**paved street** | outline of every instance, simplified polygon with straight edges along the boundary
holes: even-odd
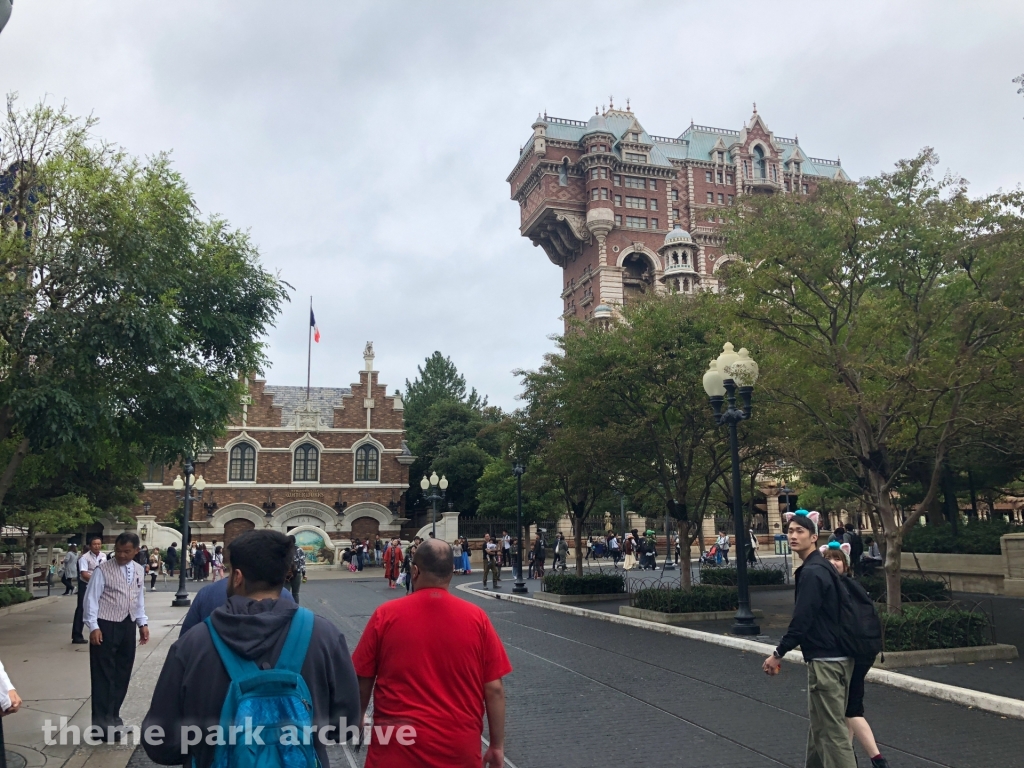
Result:
[[[507,758],[519,768],[547,766],[597,768],[632,764],[692,766],[801,766],[806,733],[805,680],[801,667],[787,665],[779,678],[769,680],[760,671],[761,658],[709,644],[498,601],[479,599],[502,638],[516,671],[507,679],[508,707]],[[867,697],[868,715],[894,768],[1010,766],[1018,763],[1024,750],[1024,723],[869,684]],[[374,606],[402,595],[379,581],[311,582],[304,586],[303,602],[340,626],[353,648]],[[338,754],[336,765],[348,765],[347,757]]]

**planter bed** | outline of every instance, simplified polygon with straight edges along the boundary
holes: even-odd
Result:
[[[728,620],[735,617],[736,610],[683,613],[668,613],[637,608],[630,606],[620,606],[618,610],[620,615],[632,618],[670,625],[678,625],[691,622],[721,620]],[[756,618],[763,618],[763,611],[754,609],[752,612]]]
[[[1004,644],[992,644],[972,647],[935,649],[912,651],[890,652],[884,653],[884,663],[880,655],[873,667],[883,669],[895,669],[911,667],[981,662],[996,660],[1011,660],[1019,658],[1016,646]]]
[[[592,594],[575,594],[565,595],[548,592],[536,592],[529,595],[533,598],[549,602],[561,604],[572,604],[598,602],[629,599],[629,594],[624,592],[614,593]]]

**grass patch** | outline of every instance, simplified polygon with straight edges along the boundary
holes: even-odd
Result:
[[[957,609],[947,609],[921,605],[907,605],[901,613],[880,612],[883,629],[885,651],[889,652],[969,647],[989,645],[989,617],[982,612],[973,612]]]
[[[701,584],[693,586],[690,590],[651,588],[638,590],[633,597],[633,607],[666,613],[685,613],[723,611],[735,610],[738,606],[738,591],[731,587]]]
[[[949,600],[951,596],[945,582],[931,579],[910,577],[902,577],[901,582],[902,601],[909,603],[942,601]],[[883,575],[871,575],[857,578],[860,583],[875,601],[884,601],[886,597],[886,590],[885,579]]]
[[[738,575],[736,568],[719,568],[701,568],[700,573],[700,583],[706,585],[737,586]],[[782,585],[785,581],[785,575],[782,570],[770,568],[747,568],[748,586],[759,586]]]
[[[952,526],[948,524],[938,525],[915,526],[904,539],[903,552],[1001,555],[1000,537],[1005,534],[1024,531],[1020,526],[1013,526],[1003,520],[983,521],[977,520],[958,525],[958,534],[954,536]]]
[[[579,576],[572,574],[549,574],[545,576],[543,581],[544,591],[554,594],[565,595],[611,594],[625,592],[625,577],[620,574],[606,574],[598,573]]]
[[[0,609],[11,605],[29,601],[32,597],[29,592],[21,588],[5,585],[0,585]]]

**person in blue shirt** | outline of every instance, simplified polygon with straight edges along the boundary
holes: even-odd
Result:
[[[212,583],[200,589],[193,599],[180,631],[179,639],[194,626],[203,622],[217,608],[227,603],[228,599],[227,589],[229,580],[225,578]],[[290,603],[295,602],[289,589],[282,589],[280,598],[283,602]]]

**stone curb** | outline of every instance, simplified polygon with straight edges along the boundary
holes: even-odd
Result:
[[[1008,660],[1017,659],[1019,655],[1016,646],[1004,644],[992,644],[992,645],[958,648],[895,652],[884,654],[884,660],[878,659],[873,668],[880,669],[890,669],[945,664],[970,663],[997,660]]]
[[[504,600],[583,617],[674,635],[738,650],[761,654],[766,657],[774,650],[774,646],[756,641],[705,632],[683,627],[676,627],[573,606],[539,602],[535,600],[517,595],[485,593],[470,589],[467,585],[457,585],[458,590],[488,599]],[[959,705],[994,713],[1003,716],[1024,720],[1024,701],[922,679],[896,672],[873,668],[865,678],[869,681]],[[789,662],[803,664],[802,656],[794,650],[783,658]]]
[[[629,599],[629,593],[623,593],[583,594],[575,595],[564,595],[545,592],[532,593],[533,599],[537,599],[552,603],[563,604],[598,602],[621,600]]]
[[[60,601],[61,595],[51,595],[53,596],[39,598],[1,608],[0,609],[0,617],[32,610],[40,607]]]
[[[623,616],[663,624],[674,625],[696,621],[725,620],[732,619],[735,615],[735,609],[727,611],[694,612],[686,613],[669,613],[645,609],[641,609],[629,606],[619,606],[618,613]],[[764,614],[763,610],[756,609],[751,611],[756,618],[762,618]]]

